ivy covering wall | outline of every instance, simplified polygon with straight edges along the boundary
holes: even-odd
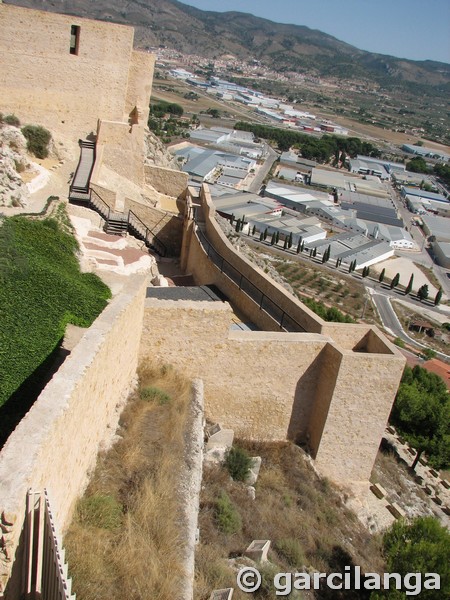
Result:
[[[13,217],[0,221],[0,407],[53,351],[64,334],[67,323],[88,327],[101,312],[110,297],[110,289],[93,273],[81,273],[76,255],[78,247],[74,237],[62,229],[55,219],[33,220],[22,217]]]

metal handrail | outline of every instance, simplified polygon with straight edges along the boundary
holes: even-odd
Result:
[[[109,220],[111,209],[107,203],[103,200],[96,190],[91,187],[89,191],[90,195],[90,203],[94,205],[96,209],[103,218],[107,221]],[[93,193],[96,198],[93,198]]]
[[[138,230],[137,226],[133,224],[133,220],[141,227],[145,230],[143,234],[145,240],[145,243],[149,245],[153,245],[159,252],[163,257],[167,255],[167,249],[165,245],[151,229],[131,210],[129,210],[128,215],[128,225]],[[151,238],[149,241],[149,235],[150,234]]]
[[[219,268],[221,272],[237,285],[241,291],[242,291],[259,306],[259,309],[264,311],[277,322],[280,328],[286,331],[294,332],[299,331],[304,332],[305,328],[292,317],[264,292],[219,253],[215,249],[206,236],[196,223],[194,231],[208,258]]]

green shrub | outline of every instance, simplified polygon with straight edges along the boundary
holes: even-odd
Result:
[[[394,340],[394,344],[399,347],[401,348],[405,348],[405,343],[401,338],[397,337]]]
[[[232,503],[228,495],[223,491],[216,502],[215,511],[215,517],[219,530],[226,534],[234,534],[241,530],[242,526],[242,522],[241,517],[235,506]]]
[[[311,298],[305,297],[300,297],[301,301],[313,311],[326,321],[336,322],[351,323],[355,322],[353,318],[349,316],[342,313],[341,311],[334,307],[328,308],[322,303]]]
[[[170,402],[171,398],[167,393],[160,389],[154,386],[148,386],[140,389],[140,397],[142,400],[155,401],[160,405],[164,405]]]
[[[81,499],[78,505],[78,515],[81,522],[90,526],[113,531],[119,529],[122,523],[123,512],[120,504],[112,495],[106,495],[96,494],[96,495],[85,497]]]
[[[252,460],[246,451],[238,447],[232,447],[227,453],[225,461],[225,465],[231,476],[234,480],[241,481],[245,481],[247,478],[252,464]]]
[[[286,560],[290,567],[296,568],[298,571],[306,562],[305,556],[301,545],[298,540],[291,538],[287,538],[278,540],[275,544],[275,548],[278,554]]]
[[[26,125],[21,130],[27,141],[27,149],[38,158],[42,159],[48,157],[48,146],[51,139],[51,134],[48,130],[41,126],[31,125]]]
[[[20,126],[20,122],[19,118],[15,115],[13,114],[9,114],[11,115],[7,115],[3,116],[2,121],[7,124],[13,126],[18,127]]]

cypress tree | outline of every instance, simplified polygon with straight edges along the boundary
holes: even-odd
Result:
[[[316,257],[317,253],[317,247],[315,247],[313,251],[313,257]]]
[[[305,244],[303,240],[302,239],[300,251],[303,252],[305,247]]]
[[[273,232],[270,244],[273,246],[274,245],[276,240],[276,236],[275,232]]]
[[[256,231],[256,227],[254,224],[252,231],[252,235],[254,236]]]
[[[301,237],[298,242],[296,253],[297,252],[298,255],[301,251],[301,246],[302,244]]]
[[[278,244],[279,240],[279,232],[277,229],[276,234],[275,243]]]
[[[288,247],[289,249],[292,248],[293,243],[293,239],[292,232],[290,232],[288,240]]]
[[[411,293],[413,284],[414,276],[414,274],[411,274],[409,282],[406,289],[405,290],[405,295],[407,295]]]
[[[434,304],[435,306],[439,305],[440,302],[443,294],[442,288],[440,287],[435,297]]]
[[[261,230],[260,235],[259,239],[261,243],[264,239],[264,234]]]
[[[284,242],[283,249],[286,250],[287,250],[288,246],[288,238],[285,237]]]
[[[241,223],[239,218],[236,222],[235,229],[236,232],[239,232],[241,227]]]
[[[268,228],[266,228],[264,232],[263,239],[266,240],[268,235]]]
[[[379,282],[382,283],[384,279],[385,275],[385,268],[383,268],[380,274],[379,278]]]
[[[425,284],[421,286],[418,291],[418,297],[420,301],[427,299],[429,294],[428,286],[429,285]]]
[[[400,279],[400,275],[401,274],[397,273],[391,282],[390,287],[390,289],[392,289],[396,287],[399,283]]]

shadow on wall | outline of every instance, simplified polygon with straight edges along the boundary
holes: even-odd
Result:
[[[322,351],[313,361],[297,382],[287,436],[288,439],[300,445],[306,449],[309,445],[307,437],[308,427],[312,416],[316,395],[316,391],[317,383],[321,373],[322,357]]]
[[[5,404],[0,407],[0,451],[6,442],[9,436],[25,415],[31,408],[43,390],[71,352],[61,347],[64,338],[61,338],[56,347],[38,367],[25,379],[21,385],[10,397]]]
[[[4,591],[4,596],[5,600],[12,600],[24,597],[25,591],[25,579],[24,575],[27,547],[27,534],[25,526],[26,519],[24,516],[23,520],[23,524],[16,550],[15,556],[11,556],[10,558],[12,562],[12,569]],[[26,498],[24,495],[23,502],[23,514],[26,515]],[[36,600],[40,599],[42,595],[38,594],[35,596]]]
[[[174,214],[159,230],[155,227],[154,232],[167,248],[168,256],[180,256],[183,231],[183,220]]]

